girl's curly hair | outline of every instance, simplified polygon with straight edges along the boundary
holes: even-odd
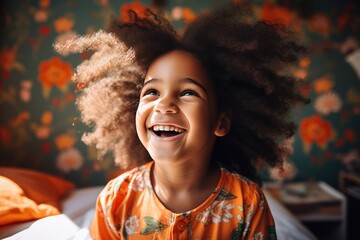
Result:
[[[93,35],[77,38],[55,47],[60,52],[79,52],[90,48],[96,51],[91,58],[78,66],[74,81],[85,87],[77,102],[84,123],[93,124],[95,130],[84,135],[83,140],[89,144],[96,144],[97,148],[104,154],[109,151],[114,151],[116,162],[127,168],[149,161],[150,157],[140,143],[135,130],[135,115],[145,74],[151,62],[164,53],[177,49],[184,50],[194,55],[201,61],[211,77],[217,96],[218,111],[226,111],[231,117],[231,130],[226,136],[217,139],[213,152],[213,160],[253,180],[258,181],[256,167],[259,162],[264,162],[272,166],[281,165],[286,150],[280,146],[282,141],[292,136],[296,128],[295,124],[289,120],[289,113],[293,104],[309,102],[298,93],[301,82],[283,69],[297,61],[299,53],[303,53],[304,49],[293,40],[294,36],[281,25],[269,24],[252,20],[248,4],[231,4],[225,7],[200,16],[188,26],[181,35],[177,34],[166,20],[150,11],[141,19],[133,12],[129,12],[131,21],[127,23],[113,21],[107,33],[101,31]]]

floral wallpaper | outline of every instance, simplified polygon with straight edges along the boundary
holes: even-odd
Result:
[[[227,1],[203,0],[154,0],[150,1],[108,0],[6,0],[1,2],[0,79],[0,165],[25,167],[39,170],[64,177],[76,183],[79,187],[83,186],[103,184],[118,172],[110,155],[103,160],[98,160],[95,149],[85,146],[81,141],[81,136],[87,127],[81,124],[75,105],[76,89],[70,79],[76,65],[88,56],[86,54],[64,57],[54,52],[52,45],[56,42],[65,40],[75,34],[91,33],[106,26],[113,17],[127,21],[126,12],[131,8],[141,15],[147,7],[165,16],[178,31],[196,18],[198,14]],[[311,104],[294,109],[292,116],[299,126],[297,134],[286,143],[292,152],[289,163],[292,174],[286,177],[301,180],[313,179],[326,181],[337,187],[339,171],[343,169],[358,171],[360,164],[360,65],[360,27],[360,2],[348,0],[318,1],[255,0],[250,2],[254,8],[255,17],[267,21],[285,24],[298,33],[299,40],[308,47],[309,51],[292,71],[301,78],[306,79],[307,83],[301,92],[312,100]],[[271,172],[270,177],[276,179]]]

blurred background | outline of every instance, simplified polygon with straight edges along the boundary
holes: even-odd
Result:
[[[35,169],[61,176],[75,183],[78,187],[104,184],[112,175],[115,168],[111,155],[99,162],[95,148],[84,146],[80,137],[87,128],[80,123],[75,104],[76,90],[70,78],[77,64],[87,57],[87,53],[64,57],[55,53],[52,46],[55,42],[64,41],[75,34],[84,34],[91,33],[105,27],[112,18],[120,18],[127,21],[126,12],[131,8],[141,15],[147,7],[165,16],[179,32],[199,14],[229,1],[201,0],[144,1],[99,0],[7,0],[1,1],[0,90],[1,117],[0,122],[0,165],[5,166],[14,166]],[[307,83],[300,92],[312,100],[311,104],[294,109],[292,117],[298,125],[297,135],[286,143],[292,152],[288,163],[281,172],[272,170],[264,174],[264,179],[311,180],[323,180],[337,189],[339,185],[339,173],[343,170],[359,172],[360,128],[360,60],[359,40],[360,30],[359,1],[341,0],[320,1],[300,0],[253,0],[254,17],[265,21],[283,23],[298,34],[297,39],[309,48],[309,54],[301,58],[297,66],[291,69],[298,77],[307,79]]]

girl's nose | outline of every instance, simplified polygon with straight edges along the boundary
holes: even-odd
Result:
[[[159,99],[158,103],[155,106],[154,111],[161,114],[174,114],[178,112],[178,106],[172,101],[170,97],[164,97],[160,99]]]

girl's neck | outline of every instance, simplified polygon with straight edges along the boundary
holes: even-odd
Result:
[[[171,164],[161,164],[155,162],[152,169],[152,176],[153,184],[168,189],[168,191],[189,191],[201,189],[206,182],[217,172],[216,168],[217,168],[216,164],[212,164],[208,163],[206,164],[194,163],[190,165],[188,164],[175,163]]]
[[[220,170],[217,164],[209,164],[205,165],[197,163],[190,164],[181,164],[177,163],[169,164],[162,164],[154,162],[151,172],[151,181],[155,192],[158,198],[163,204],[165,207],[174,212],[184,212],[192,210],[204,202],[214,191],[220,179]]]

